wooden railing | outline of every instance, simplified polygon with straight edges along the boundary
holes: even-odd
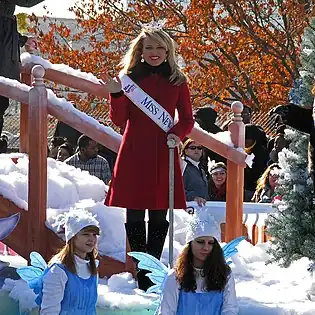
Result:
[[[234,147],[228,145],[217,139],[214,135],[210,134],[195,126],[191,132],[189,137],[215,152],[219,154],[227,159],[227,196],[226,239],[230,240],[242,234],[242,208],[243,198],[244,176],[244,167],[246,167],[245,160],[248,155],[235,149],[240,148],[244,148],[245,140],[245,128],[241,117],[241,113],[243,109],[243,105],[239,102],[235,102],[232,106],[233,115],[232,122],[229,126],[229,130],[231,133],[231,137]],[[108,98],[108,93],[101,84],[98,84],[96,77],[93,82],[86,79],[61,70],[56,70],[52,68],[47,68],[44,77],[56,83],[61,84],[104,98]],[[28,74],[34,63],[24,65],[24,72]],[[110,143],[107,138],[105,145],[114,151],[118,150],[119,144],[114,150]],[[80,131],[80,130],[67,121],[67,117],[56,118],[63,121]],[[43,66],[48,63],[42,62]],[[94,140],[100,142],[98,138]],[[28,141],[21,141],[23,143]]]
[[[13,85],[0,83],[0,94],[21,102],[20,145],[20,152],[29,153],[30,163],[30,181],[29,206],[36,221],[29,224],[29,231],[31,235],[32,249],[39,251],[41,235],[41,230],[36,226],[42,226],[46,219],[46,212],[47,140],[47,114],[51,115],[92,138],[96,141],[116,152],[118,151],[120,145],[121,137],[92,119],[84,121],[80,112],[74,109],[70,113],[64,108],[56,105],[53,99],[47,97],[47,92],[42,79],[52,80],[56,83],[62,83],[85,92],[106,98],[108,94],[100,84],[52,69],[45,69],[39,65],[26,65],[22,74],[22,82],[29,86],[33,77],[33,87],[20,87],[16,81]],[[242,235],[242,228],[244,171],[246,154],[235,149],[244,147],[245,135],[243,122],[241,118],[242,106],[241,102],[236,102],[232,106],[234,116],[229,127],[234,148],[219,140],[213,135],[206,132],[195,126],[189,136],[189,137],[228,159],[227,168],[227,204],[226,227],[226,241]],[[32,73],[28,72],[32,67]]]

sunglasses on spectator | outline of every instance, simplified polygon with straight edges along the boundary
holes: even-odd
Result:
[[[189,146],[188,149],[193,150],[197,150],[195,149],[201,150],[204,148],[201,146]]]

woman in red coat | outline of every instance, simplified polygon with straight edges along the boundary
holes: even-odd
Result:
[[[174,43],[170,36],[161,29],[149,28],[144,28],[137,38],[132,41],[129,49],[122,63],[124,67],[122,73],[126,74],[141,90],[140,94],[145,92],[159,105],[164,109],[174,118],[176,109],[178,113],[178,122],[166,132],[141,110],[126,96],[128,92],[121,80],[117,76],[114,80],[105,73],[101,77],[107,90],[111,93],[110,118],[116,125],[125,129],[121,145],[118,154],[109,191],[105,202],[108,206],[127,207],[126,231],[132,251],[147,252],[159,259],[160,258],[168,228],[166,217],[168,207],[169,189],[169,151],[166,140],[174,139],[177,145],[191,130],[194,123],[189,91],[186,77],[176,62],[175,55]],[[176,148],[175,153],[175,208],[182,209],[186,208],[185,197],[178,153]],[[138,274],[139,287],[145,289],[149,285],[146,277]],[[155,115],[158,111],[147,98],[142,102]],[[148,236],[147,243],[144,218],[146,208],[149,213]]]

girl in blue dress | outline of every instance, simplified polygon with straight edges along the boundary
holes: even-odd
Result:
[[[202,216],[197,214],[189,225],[188,232],[186,236],[186,245],[182,252],[178,258],[174,269],[170,271],[166,279],[161,299],[161,303],[156,313],[160,315],[234,315],[238,314],[238,308],[235,290],[235,283],[230,268],[224,258],[223,252],[219,243],[220,237],[220,229],[213,217],[206,215]]]
[[[97,235],[99,235],[99,222],[89,213],[82,210],[76,210],[66,214],[64,223],[65,231],[66,244],[62,250],[54,257],[49,264],[49,268],[43,278],[43,288],[39,296],[41,300],[40,309],[40,315],[96,315],[97,289],[98,278],[97,275],[97,263],[96,259],[97,253],[96,247],[97,243]]]

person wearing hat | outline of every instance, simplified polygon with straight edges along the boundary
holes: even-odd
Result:
[[[209,186],[209,195],[210,201],[226,201],[226,186],[227,170],[226,166],[223,162],[219,162],[214,164],[213,164],[210,169]]]
[[[161,302],[156,314],[161,315],[234,315],[238,314],[238,308],[236,296],[234,279],[230,268],[226,262],[220,244],[217,242],[221,239],[220,227],[213,217],[203,212],[195,214],[188,226],[188,230],[186,236],[186,245],[178,258],[174,269],[170,271],[167,277],[161,297]]]
[[[71,315],[96,315],[97,289],[98,282],[97,269],[97,251],[96,247],[97,243],[97,236],[100,232],[99,222],[89,212],[82,210],[73,210],[58,217],[59,226],[64,226],[66,245],[61,249],[59,253],[52,258],[49,264],[49,268],[46,274],[43,278],[43,288],[39,295],[41,300],[40,311],[40,315],[64,314]]]
[[[184,161],[184,166],[183,177],[186,199],[188,201],[196,201],[199,206],[203,206],[209,198],[208,193],[208,182],[205,171],[200,165],[200,161],[203,151],[203,146],[196,142],[191,139],[187,139],[182,146],[181,155]]]

